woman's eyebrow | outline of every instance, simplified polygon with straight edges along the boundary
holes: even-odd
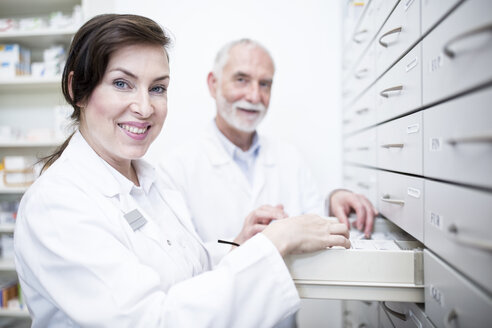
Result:
[[[138,78],[136,75],[125,69],[117,67],[108,71],[110,72],[119,71],[135,79],[139,79]],[[158,81],[162,80],[169,79],[169,75],[167,74],[162,76],[161,76],[154,79],[153,81]]]

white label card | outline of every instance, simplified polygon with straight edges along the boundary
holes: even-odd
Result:
[[[443,230],[444,225],[444,221],[443,216],[433,212],[430,212],[429,220],[430,224],[436,227],[441,230]]]
[[[432,285],[430,285],[429,289],[430,295],[434,301],[435,301],[442,307],[444,307],[444,296],[441,291],[434,286]]]
[[[416,57],[408,63],[405,68],[406,72],[408,72],[417,66],[418,62],[418,58]]]
[[[408,10],[409,7],[413,4],[414,0],[405,0],[405,11]]]
[[[429,71],[432,73],[438,70],[443,66],[444,62],[444,57],[442,53],[430,60],[429,65]]]
[[[407,126],[407,134],[411,134],[416,133],[420,130],[420,126],[417,122],[416,124],[414,124]]]
[[[429,141],[429,148],[431,152],[441,151],[442,149],[442,147],[443,141],[441,137],[438,137],[434,138],[430,138]]]
[[[413,197],[416,198],[420,198],[421,193],[419,189],[414,188],[410,187],[407,188],[407,193],[408,195]]]

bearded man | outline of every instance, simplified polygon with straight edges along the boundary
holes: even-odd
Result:
[[[339,220],[348,224],[347,216],[353,211],[357,214],[357,227],[370,235],[376,210],[365,197],[346,190],[336,190],[328,196],[329,211],[325,213],[325,200],[319,192],[315,181],[301,155],[293,146],[261,136],[255,130],[266,114],[269,106],[275,67],[269,52],[258,42],[248,39],[241,39],[226,44],[217,54],[213,70],[207,77],[208,88],[216,103],[217,113],[215,118],[198,138],[178,148],[159,163],[159,170],[169,187],[181,191],[188,205],[197,232],[206,244],[214,262],[218,262],[232,248],[216,241],[225,239],[240,244],[262,230],[272,221],[291,216],[309,213],[336,216]]]

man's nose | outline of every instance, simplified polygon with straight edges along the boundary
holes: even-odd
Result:
[[[248,92],[247,90],[246,100],[252,103],[256,104],[261,102],[261,95],[259,85],[255,84],[251,84],[249,87]]]

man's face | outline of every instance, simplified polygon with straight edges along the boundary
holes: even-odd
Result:
[[[230,49],[228,60],[223,69],[222,74],[218,79],[216,95],[216,99],[218,114],[231,128],[244,132],[254,132],[257,126],[261,121],[265,115],[269,105],[272,84],[274,72],[274,65],[269,55],[263,50],[256,46],[239,44]]]

